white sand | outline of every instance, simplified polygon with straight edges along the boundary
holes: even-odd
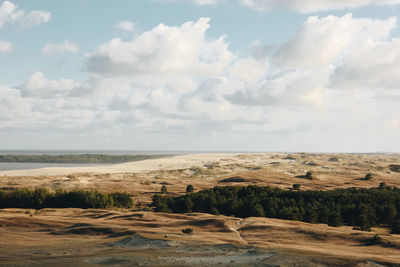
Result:
[[[145,160],[113,165],[89,167],[53,167],[28,170],[21,170],[1,171],[0,176],[25,176],[58,175],[66,175],[74,173],[113,173],[132,172],[134,173],[147,171],[162,170],[180,169],[199,166],[202,166],[206,163],[220,163],[224,161],[234,161],[239,154],[191,154],[187,155],[182,155],[165,158]]]

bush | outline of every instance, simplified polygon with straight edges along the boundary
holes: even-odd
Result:
[[[110,195],[114,201],[114,206],[124,208],[130,208],[133,206],[133,202],[129,194],[125,193],[112,193]]]
[[[291,189],[296,190],[300,190],[301,186],[300,184],[293,184],[293,188]]]
[[[394,234],[400,234],[400,219],[397,219],[391,226],[391,233]]]
[[[371,173],[367,173],[364,178],[365,182],[366,181],[372,180],[373,176]]]
[[[368,240],[367,241],[367,245],[380,245],[384,244],[384,242],[382,238],[378,235],[376,234],[374,237]]]
[[[379,185],[379,189],[387,189],[387,184],[385,182],[381,182]]]
[[[167,187],[164,185],[161,187],[161,193],[167,193],[168,191]]]
[[[316,177],[315,173],[312,171],[308,171],[305,176],[306,176],[306,178],[310,180],[314,180]]]
[[[189,235],[193,233],[193,229],[191,228],[184,228],[186,229],[182,229],[182,233],[187,234]]]
[[[189,184],[190,185],[187,185],[186,189],[186,193],[190,193],[194,191],[194,187],[193,186]]]

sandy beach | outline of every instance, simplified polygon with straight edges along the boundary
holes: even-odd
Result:
[[[89,167],[71,167],[67,168],[57,167],[45,168],[29,170],[22,170],[4,171],[0,172],[0,176],[29,176],[52,175],[65,175],[75,173],[94,173],[99,174],[104,173],[138,172],[160,170],[166,170],[181,169],[202,166],[206,163],[214,163],[222,161],[234,161],[239,154],[190,154],[188,155],[181,155],[165,158],[146,160],[128,163],[103,166]]]

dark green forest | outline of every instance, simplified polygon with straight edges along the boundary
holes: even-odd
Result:
[[[113,207],[128,208],[133,207],[133,202],[129,194],[125,193],[118,193],[106,194],[95,191],[77,190],[71,191],[57,190],[54,192],[50,192],[46,189],[37,189],[33,190],[25,189],[16,189],[12,190],[0,190],[0,208],[22,208],[27,209],[56,208],[81,208],[85,209],[90,208],[109,208]]]
[[[103,164],[120,163],[137,161],[149,159],[153,159],[167,157],[172,155],[118,155],[96,154],[79,154],[57,155],[40,155],[10,154],[5,155],[0,155],[0,162],[32,163],[59,163],[82,164]]]
[[[251,217],[266,217],[302,221],[310,223],[322,223],[337,227],[343,225],[349,225],[361,230],[368,230],[372,227],[380,225],[390,227],[393,233],[400,233],[400,189],[388,187],[382,183],[379,188],[363,189],[358,188],[338,189],[330,191],[305,191],[287,190],[269,187],[253,186],[242,187],[238,186],[216,187],[195,193],[190,193],[183,196],[175,197],[165,194],[158,194],[153,197],[153,205],[156,211],[180,213],[195,212],[201,212],[215,214],[231,215],[242,218]]]

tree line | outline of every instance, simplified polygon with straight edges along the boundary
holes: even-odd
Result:
[[[379,188],[362,189],[358,188],[339,189],[328,191],[317,191],[313,190],[299,191],[251,185],[246,187],[236,186],[216,187],[194,193],[188,193],[184,196],[174,197],[167,194],[158,194],[154,196],[152,204],[156,211],[180,213],[199,212],[239,217],[243,218],[250,217],[265,217],[301,221],[312,223],[323,223],[332,226],[350,225],[362,230],[368,230],[372,227],[382,225],[390,227],[393,233],[400,233],[400,188],[387,187],[383,182]]]
[[[33,190],[27,189],[0,190],[0,208],[18,208],[31,209],[54,208],[81,208],[85,209],[92,208],[94,209],[99,208],[109,208],[113,207],[130,208],[133,206],[133,202],[129,194],[125,193],[115,193],[107,194],[96,191],[76,190],[71,191],[57,190],[55,192],[51,192],[46,189],[41,188]]]
[[[78,154],[56,155],[46,155],[48,154],[40,155],[11,154],[5,155],[0,155],[0,162],[29,163],[59,163],[82,164],[103,164],[120,163],[137,161],[149,159],[153,159],[166,157],[169,155],[117,155],[95,154]]]

